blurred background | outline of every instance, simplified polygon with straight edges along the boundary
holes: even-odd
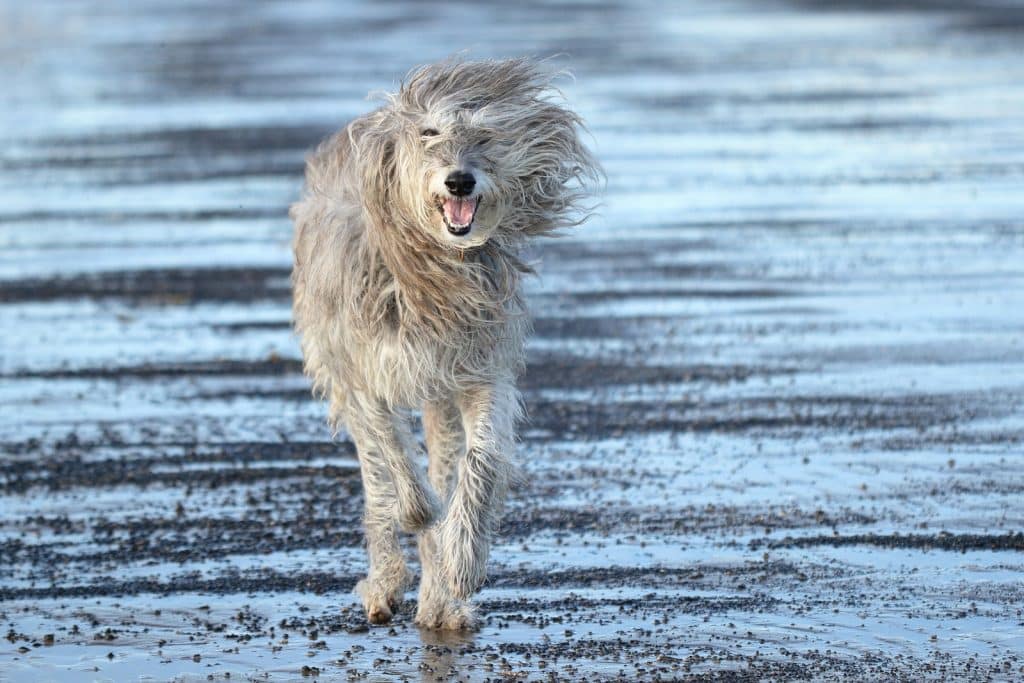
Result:
[[[15,680],[226,676],[315,677],[639,679],[742,674],[755,678],[1003,677],[1022,673],[1024,356],[1024,5],[1006,2],[269,2],[52,2],[0,3],[0,619],[0,676]],[[365,570],[357,462],[344,432],[332,443],[321,406],[310,398],[290,324],[288,204],[299,195],[304,154],[322,137],[375,106],[367,92],[392,90],[411,67],[455,54],[478,58],[531,55],[573,71],[561,84],[609,177],[599,215],[569,236],[535,246],[540,277],[527,283],[536,328],[522,385],[529,415],[519,451],[530,482],[514,494],[480,602],[488,618],[480,634],[446,639],[416,631],[408,605],[392,626],[368,630],[351,588]]]

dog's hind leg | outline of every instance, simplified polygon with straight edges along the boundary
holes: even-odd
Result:
[[[425,403],[423,414],[423,423],[429,458],[428,473],[429,483],[444,501],[450,495],[455,479],[457,462],[466,449],[466,439],[460,411],[453,399]]]
[[[465,600],[481,586],[486,576],[486,564],[492,536],[500,519],[511,473],[511,457],[514,446],[514,425],[519,412],[518,395],[510,380],[490,387],[467,390],[458,400],[468,447],[460,464],[456,483],[449,501],[447,513],[438,530],[440,569],[454,599]]]
[[[419,551],[422,574],[415,620],[418,625],[429,628],[461,629],[475,627],[476,620],[473,608],[468,602],[452,598],[446,578],[439,575],[439,565],[437,534],[435,529],[429,528],[419,534]],[[454,485],[457,461],[466,450],[466,441],[460,412],[454,400],[427,402],[423,411],[423,422],[429,457],[428,477],[433,488],[446,501]]]
[[[355,589],[362,599],[369,620],[374,623],[386,623],[400,604],[411,579],[397,538],[396,521],[406,528],[417,529],[430,524],[439,514],[440,506],[422,474],[411,460],[406,449],[412,441],[406,419],[382,408],[352,411],[346,421],[359,454],[365,499],[365,530],[370,568],[367,576]]]

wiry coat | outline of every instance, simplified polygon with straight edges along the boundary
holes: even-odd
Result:
[[[323,143],[308,160],[304,197],[290,209],[295,225],[293,285],[295,325],[315,391],[329,398],[332,423],[346,426],[359,451],[366,496],[366,528],[371,572],[358,588],[371,622],[387,621],[400,602],[409,578],[396,539],[396,524],[419,532],[423,568],[417,622],[428,627],[471,627],[475,619],[468,598],[484,580],[484,566],[508,480],[519,402],[514,383],[523,366],[523,344],[530,327],[520,292],[520,277],[529,270],[518,257],[524,242],[575,222],[587,183],[601,172],[577,136],[581,121],[558,101],[547,76],[528,60],[478,62],[448,62],[416,69],[380,109],[357,119]],[[408,409],[423,408],[429,458],[429,483],[409,456],[417,449],[408,425]]]

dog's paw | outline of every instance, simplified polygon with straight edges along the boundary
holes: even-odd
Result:
[[[417,610],[414,621],[420,627],[430,629],[456,631],[474,630],[479,628],[480,623],[475,606],[465,600],[439,598],[427,599],[421,598]]]
[[[411,495],[400,496],[396,502],[396,511],[399,524],[404,531],[411,532],[421,531],[431,526],[441,516],[442,506],[435,493],[428,487],[418,487]]]
[[[368,620],[373,624],[385,624],[389,622],[402,604],[408,579],[407,574],[402,576],[400,581],[387,582],[379,578],[366,578],[357,583],[355,591],[362,601]]]
[[[486,534],[476,532],[469,526],[462,523],[457,519],[448,517],[441,525],[438,531],[438,559],[440,580],[444,581],[451,594],[456,598],[466,600],[480,588],[486,579],[486,564],[489,551],[489,542]]]
[[[388,624],[399,607],[390,602],[386,603],[377,599],[364,604],[368,620],[371,624],[378,625]]]

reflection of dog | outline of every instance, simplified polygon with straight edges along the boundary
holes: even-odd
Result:
[[[571,223],[587,184],[601,172],[578,138],[579,118],[559,104],[545,76],[527,60],[452,62],[418,68],[382,108],[359,118],[320,145],[307,164],[305,196],[290,209],[294,223],[294,315],[308,371],[317,391],[329,398],[331,421],[346,426],[358,450],[365,493],[365,526],[370,568],[357,588],[371,623],[386,623],[400,603],[409,580],[395,528],[420,532],[421,582],[416,622],[424,627],[471,628],[476,620],[468,599],[483,583],[489,547],[508,483],[519,400],[514,381],[522,368],[524,336],[530,331],[518,285],[527,268],[517,255],[525,240]],[[410,431],[408,409],[422,407],[429,461],[427,479],[409,457],[416,445]]]

